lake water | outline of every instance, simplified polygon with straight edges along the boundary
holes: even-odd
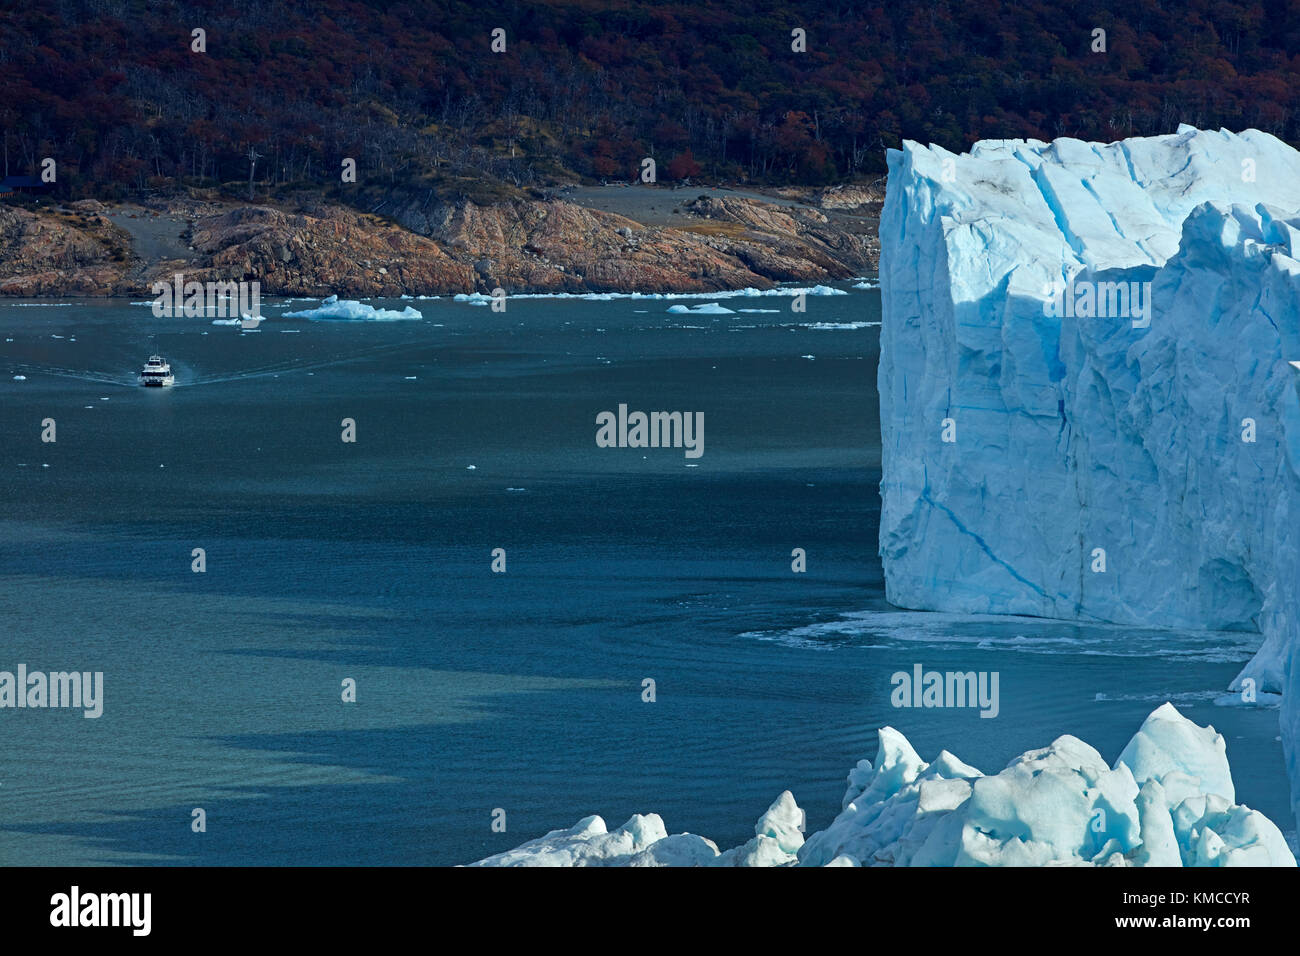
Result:
[[[734,315],[668,314],[666,300],[511,299],[505,314],[448,300],[373,304],[421,309],[423,321],[323,322],[281,319],[278,303],[255,333],[194,319],[162,319],[123,301],[70,300],[61,307],[0,304],[0,669],[104,671],[104,716],[93,720],[68,710],[0,709],[0,863],[461,864],[599,813],[613,828],[635,812],[660,812],[668,827],[736,846],[779,792],[789,787],[817,830],[837,813],[848,769],[874,753],[876,727],[897,726],[928,760],[944,747],[987,772],[1065,732],[1084,738],[1112,762],[1147,713],[1166,699],[1225,734],[1240,799],[1292,831],[1276,711],[1213,707],[1212,701],[1252,653],[1258,636],[1143,632],[1042,621],[973,619],[898,611],[885,603],[879,559],[878,293],[845,287],[848,296],[810,296],[801,315],[786,297],[719,299]],[[1001,711],[892,709],[890,675],[919,663],[930,669],[999,671]],[[597,448],[595,416],[618,408],[704,412],[704,455],[689,460],[680,449]],[[148,391],[133,384],[140,365],[155,350],[174,363],[177,387]],[[807,573],[791,573],[791,549],[806,549]],[[340,441],[342,419],[356,420],[356,443]],[[356,704],[341,702],[341,681],[356,680]],[[494,548],[506,549],[506,574],[491,572]],[[492,832],[493,809],[506,810],[507,833]],[[206,811],[206,833],[191,832],[193,809]],[[40,441],[45,418],[55,419],[57,442]],[[205,549],[206,572],[191,571],[193,548]],[[642,702],[643,679],[655,680],[655,702]]]

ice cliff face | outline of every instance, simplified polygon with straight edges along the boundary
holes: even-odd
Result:
[[[881,222],[883,317],[879,374],[883,452],[881,549],[889,601],[907,608],[1028,615],[1183,628],[1260,629],[1264,646],[1233,685],[1285,693],[1281,722],[1294,799],[1300,791],[1300,630],[1296,591],[1300,578],[1300,404],[1294,360],[1300,360],[1300,154],[1266,133],[1207,132],[1182,127],[1177,134],[1102,145],[1070,140],[981,142],[963,156],[909,142],[889,155],[889,185]]]
[[[999,774],[987,776],[944,751],[930,764],[922,760],[899,731],[881,728],[876,761],[861,760],[850,773],[841,812],[828,827],[803,841],[803,815],[789,791],[783,792],[755,825],[755,838],[721,854],[713,841],[691,834],[668,835],[658,814],[637,815],[611,833],[597,815],[475,864],[481,866],[908,866],[1104,865],[1109,866],[1295,866],[1295,860],[1280,830],[1261,813],[1237,804],[1223,738],[1211,728],[1198,727],[1167,703],[1151,714],[1111,768],[1087,743],[1068,735],[1015,759]]]

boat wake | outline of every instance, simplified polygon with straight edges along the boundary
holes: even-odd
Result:
[[[214,385],[285,374],[314,371],[366,360],[399,350],[412,351],[435,342],[431,339],[427,342],[410,342],[392,343],[316,360],[290,360],[208,376],[194,373],[191,367],[182,362],[172,361],[177,373],[174,388]],[[119,373],[69,368],[35,363],[9,362],[11,374],[28,376],[45,375],[104,385],[139,388],[138,372],[125,372]]]
[[[29,363],[10,363],[12,373],[25,375],[39,374],[72,379],[99,384],[127,387],[137,387],[136,374],[114,375],[110,373],[98,373],[86,370],[72,369]]]
[[[415,351],[425,345],[433,344],[435,340],[392,343],[352,352],[345,355],[315,360],[292,360],[211,376],[200,376],[183,383],[178,381],[177,386],[192,387],[227,383],[297,372],[307,372],[354,363],[398,351]]]

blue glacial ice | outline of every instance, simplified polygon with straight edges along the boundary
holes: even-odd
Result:
[[[482,866],[976,866],[1043,865],[1168,866],[1296,866],[1281,830],[1261,813],[1237,804],[1223,737],[1186,719],[1168,703],[1153,711],[1111,768],[1089,744],[1069,735],[1017,758],[998,774],[986,776],[944,750],[929,764],[920,758],[902,734],[890,727],[880,729],[876,761],[861,760],[850,773],[841,811],[827,827],[804,840],[804,815],[789,790],[782,793],[756,823],[753,839],[723,853],[712,840],[688,833],[669,836],[658,814],[637,815],[611,833],[597,815],[472,865]]]
[[[881,220],[883,318],[879,372],[883,466],[880,544],[889,601],[904,608],[1090,620],[1140,626],[1260,631],[1261,648],[1232,684],[1233,691],[1282,693],[1281,723],[1294,807],[1300,811],[1300,620],[1295,589],[1300,580],[1300,375],[1291,362],[1300,360],[1300,154],[1268,134],[1200,131],[1184,126],[1175,134],[1100,145],[1073,140],[980,142],[963,155],[910,142],[890,152],[887,196]]]

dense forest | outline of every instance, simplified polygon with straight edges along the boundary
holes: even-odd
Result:
[[[361,181],[406,185],[463,180],[539,189],[573,178],[631,180],[645,157],[655,157],[660,180],[702,177],[717,181],[814,184],[879,177],[886,148],[907,137],[962,149],[978,138],[1071,136],[1102,140],[1172,131],[1181,121],[1204,127],[1262,128],[1292,143],[1300,142],[1300,116],[1291,108],[1300,60],[1300,13],[1286,0],[1029,0],[1011,5],[983,0],[896,0],[886,5],[827,0],[800,2],[542,0],[528,3],[230,0],[45,0],[0,12],[0,110],[5,173],[37,173],[43,157],[56,158],[60,193],[111,197],[188,185],[267,190],[337,186],[343,157],[354,157]],[[492,52],[492,32],[504,29],[505,52]],[[796,28],[806,34],[806,52],[792,49]],[[1105,30],[1105,52],[1094,52],[1096,29]],[[204,52],[195,52],[195,30],[203,30]]]

